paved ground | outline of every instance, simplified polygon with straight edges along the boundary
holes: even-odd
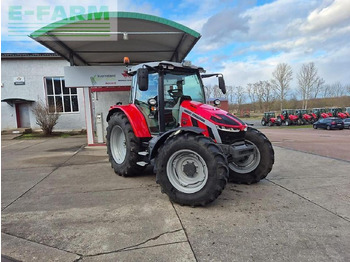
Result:
[[[272,172],[267,179],[258,184],[249,186],[229,184],[221,196],[212,204],[204,208],[192,208],[171,204],[156,184],[154,175],[150,171],[133,178],[123,178],[115,175],[109,165],[104,147],[84,148],[86,137],[61,138],[42,140],[10,140],[8,136],[2,136],[2,253],[6,258],[24,261],[305,261],[350,261],[350,185],[349,174],[350,162],[334,158],[348,159],[338,155],[339,146],[329,157],[317,156],[319,140],[332,140],[343,132],[342,144],[348,156],[350,151],[348,130],[310,133],[317,152],[310,154],[280,147],[290,147],[290,130],[263,129],[275,144],[276,162]],[[299,136],[304,131],[295,130]]]

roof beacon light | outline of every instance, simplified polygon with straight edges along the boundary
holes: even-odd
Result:
[[[125,65],[127,65],[131,62],[130,61],[129,57],[124,57],[123,61]]]

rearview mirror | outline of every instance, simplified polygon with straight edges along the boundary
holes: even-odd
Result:
[[[219,87],[223,94],[226,94],[226,90],[225,83],[223,76],[221,75],[222,76],[218,76],[219,86]]]
[[[137,71],[137,82],[139,89],[139,90],[143,91],[147,91],[148,89],[148,72],[147,68],[139,68]]]

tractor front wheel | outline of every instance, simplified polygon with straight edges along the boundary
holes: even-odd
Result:
[[[256,129],[252,128],[248,128],[245,138],[246,144],[255,146],[253,154],[240,159],[236,159],[229,163],[230,174],[229,179],[232,182],[238,183],[249,184],[256,183],[263,179],[268,175],[271,170],[274,163],[274,151],[271,143],[265,135]]]
[[[137,165],[139,158],[138,152],[140,151],[140,141],[135,135],[132,128],[130,123],[126,115],[121,112],[116,112],[118,113],[113,114],[108,122],[107,133],[107,152],[109,156],[109,160],[116,174],[126,177],[129,176],[133,176],[139,174],[145,167]]]
[[[175,202],[182,205],[197,206],[203,206],[215,200],[221,193],[225,187],[228,180],[229,173],[227,165],[227,161],[220,147],[214,143],[212,139],[203,136],[199,136],[188,133],[168,138],[162,147],[159,149],[155,164],[156,170],[157,183],[161,186],[163,192],[167,194],[171,201]]]

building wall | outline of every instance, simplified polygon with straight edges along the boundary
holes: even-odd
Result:
[[[30,100],[46,102],[44,82],[44,77],[60,76],[64,76],[64,66],[68,66],[70,64],[64,60],[54,59],[3,59],[1,69],[1,82],[3,86],[1,89],[1,99],[10,98],[20,98]],[[86,129],[82,89],[78,89],[78,96],[79,112],[69,113],[62,113],[54,130],[75,130]],[[17,124],[15,106],[11,106],[5,102],[2,102],[1,125],[2,130],[17,128]],[[31,128],[40,128],[36,123],[35,117],[31,110],[35,103],[29,105],[29,111]],[[13,78],[20,76],[25,77],[25,85],[14,85]]]
[[[107,121],[106,120],[109,110],[110,106],[114,105],[118,102],[122,102],[123,105],[128,104],[130,99],[130,91],[114,91],[110,92],[93,92],[92,94],[93,108],[93,119],[95,120],[98,114],[102,114],[103,124],[104,135],[103,138],[105,142],[106,133],[106,129],[108,125]],[[96,131],[96,127],[95,125],[95,129]]]

